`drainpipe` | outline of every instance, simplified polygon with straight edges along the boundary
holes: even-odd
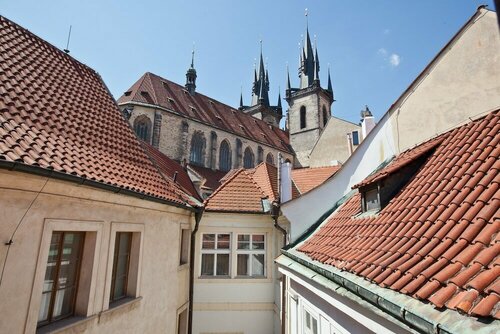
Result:
[[[284,228],[279,225],[278,220],[280,213],[281,191],[281,162],[282,158],[280,153],[278,153],[278,168],[277,172],[278,176],[277,179],[278,185],[277,189],[278,189],[277,199],[272,203],[271,215],[274,222],[274,226],[277,230],[281,232],[283,236],[283,247],[287,246],[287,232]],[[283,273],[282,277],[281,298],[281,334],[285,334],[286,316],[286,277]]]
[[[195,267],[194,269],[195,253],[196,246],[195,244],[196,236],[202,216],[204,212],[204,207],[202,207],[197,211],[195,213],[195,225],[194,229],[191,234],[190,249],[189,285],[189,293],[188,316],[188,334],[192,334],[192,330],[193,326],[192,324],[193,320],[193,306],[194,284],[194,275]]]

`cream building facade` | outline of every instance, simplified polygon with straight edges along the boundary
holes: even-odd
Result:
[[[60,333],[121,333],[125,332],[176,333],[179,325],[186,328],[187,320],[189,264],[180,264],[182,236],[183,229],[190,232],[194,214],[192,210],[113,193],[69,182],[26,173],[0,170],[0,204],[4,214],[0,232],[2,239],[7,240],[14,235],[12,244],[1,248],[0,261],[4,264],[0,292],[1,331],[7,333],[27,333],[56,331]],[[74,316],[37,329],[37,324],[42,316],[48,300],[41,298],[48,285],[47,277],[49,270],[47,259],[54,255],[55,250],[50,244],[55,232],[82,233],[80,268],[77,277],[77,289],[74,304]],[[122,232],[131,233],[130,262],[128,269],[127,297],[115,303],[110,302],[114,255],[117,250],[116,236]],[[66,301],[56,296],[55,306],[64,309]],[[185,322],[178,325],[178,319]]]

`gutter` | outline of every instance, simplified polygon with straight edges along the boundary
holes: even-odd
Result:
[[[86,178],[49,169],[37,166],[28,165],[20,162],[13,162],[2,160],[0,160],[0,168],[32,174],[70,182],[99,189],[113,192],[119,194],[130,196],[141,199],[182,208],[191,211],[196,212],[196,208],[189,205],[180,203],[139,192],[127,189],[114,185],[92,180]]]
[[[387,296],[377,292],[381,287],[371,287],[372,283],[362,278],[350,273],[342,271],[336,268],[332,270],[318,265],[307,259],[294,254],[286,250],[281,250],[282,254],[291,260],[315,273],[315,275],[306,277],[328,289],[333,289],[324,283],[325,279],[346,290],[348,293],[343,295],[352,300],[353,300],[348,294],[358,297],[372,305],[380,311],[403,324],[421,333],[434,334],[442,334],[465,333],[472,331],[476,333],[495,333],[495,326],[493,321],[491,327],[486,323],[477,321],[460,315],[456,312],[451,310],[438,311],[423,303],[406,295],[387,289]],[[397,295],[397,298],[390,298],[391,294]],[[427,310],[419,309],[423,306],[428,308]],[[290,264],[287,269],[291,270]],[[348,275],[354,276],[350,279]],[[335,291],[339,293],[338,287]],[[366,286],[361,285],[366,282]],[[359,301],[354,300],[359,305]],[[293,270],[299,273],[300,271]],[[360,282],[355,282],[359,279]]]
[[[196,238],[196,234],[199,228],[199,225],[205,209],[202,207],[197,211],[195,211],[195,227],[191,234],[190,247],[190,252],[189,275],[189,291],[188,314],[188,334],[192,334],[193,326],[192,321],[193,323],[193,307],[194,285],[194,275],[195,267],[194,269],[195,253],[196,246],[195,244]]]

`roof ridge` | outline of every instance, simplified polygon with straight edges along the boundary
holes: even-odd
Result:
[[[273,125],[268,124],[262,120],[254,117],[245,113],[230,105],[213,98],[208,96],[208,95],[201,93],[197,91],[196,94],[204,97],[211,101],[216,102],[225,106],[226,106],[240,115],[245,115],[242,117],[251,117],[259,122],[270,126],[274,129],[276,129],[282,132],[286,132],[286,131],[280,128]],[[156,77],[164,81],[166,81],[184,89],[185,89],[185,87],[175,82],[165,78],[157,74],[151,72],[147,72],[144,74],[148,74],[148,73],[152,76]]]
[[[258,189],[259,190],[260,190],[263,199],[270,196],[267,196],[262,188],[255,180],[253,176],[255,173],[255,172],[251,175],[246,171],[248,170],[243,169],[243,171],[245,174]],[[253,168],[254,170],[256,169],[254,168]]]
[[[98,74],[98,72],[93,69],[89,66],[78,60],[72,56],[60,49],[58,47],[51,43],[45,40],[36,34],[25,28],[19,24],[15,22],[0,14],[0,20],[3,19],[10,24],[15,26],[17,30],[18,29],[22,30],[26,33],[33,37],[40,42],[48,46],[53,49],[61,55],[66,57],[70,60],[77,63],[77,64],[94,73],[94,74]]]

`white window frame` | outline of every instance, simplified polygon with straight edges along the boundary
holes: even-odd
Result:
[[[200,255],[200,259],[199,278],[232,278],[232,264],[231,266],[232,258],[232,244],[233,234],[230,232],[205,232],[201,234],[201,242],[200,247],[201,250]],[[217,275],[217,259],[219,254],[229,254],[228,263],[228,275]],[[213,275],[202,275],[203,261],[203,254],[214,254]],[[203,249],[203,239],[205,235],[215,235],[214,244],[214,249]],[[229,235],[229,247],[226,249],[218,249],[217,247],[218,239],[219,235]]]
[[[237,270],[237,264],[236,267],[236,271],[233,275],[237,278],[267,278],[267,235],[263,231],[259,233],[236,233],[235,242],[235,250],[236,262],[240,254],[250,255],[250,258],[248,269],[248,275],[238,275]],[[253,270],[252,266],[253,262],[251,259],[252,255],[264,255],[263,275],[253,275]],[[253,237],[255,235],[262,235],[264,238],[263,242],[264,248],[262,249],[252,249]],[[249,235],[249,249],[238,249],[239,239],[241,235]]]
[[[320,332],[320,323],[318,314],[315,312],[310,308],[303,304],[302,311],[302,321],[303,333],[306,334],[319,334]],[[311,328],[307,328],[306,314],[309,314],[311,318]],[[313,322],[316,321],[316,332],[313,332]]]

